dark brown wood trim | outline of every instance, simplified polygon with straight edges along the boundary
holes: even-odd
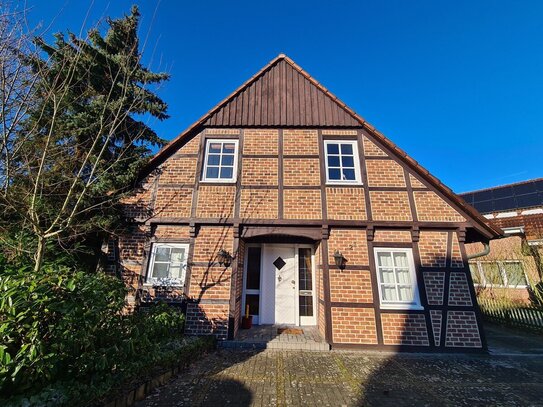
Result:
[[[237,186],[237,181],[235,182],[220,182],[204,181],[200,181],[199,183],[199,187],[214,186],[224,186],[229,187],[227,186],[233,187]]]
[[[206,137],[205,136],[206,131],[204,130],[200,136],[200,141],[198,157],[196,170],[195,175],[195,186],[193,191],[191,211],[191,223],[193,220],[196,217],[197,209],[198,198],[199,184],[201,177],[203,165],[203,159],[205,152]]]
[[[382,314],[426,314],[426,309],[419,309],[421,310],[415,309],[402,309],[384,308],[380,308],[381,315]]]
[[[326,183],[325,186],[327,188],[365,188],[365,185],[361,183],[353,184],[342,184]]]
[[[251,158],[255,159],[262,158],[278,158],[278,155],[276,154],[242,154],[242,158],[244,159],[247,158],[251,159]]]
[[[372,241],[368,241],[368,257],[370,269],[370,274],[372,287],[373,303],[376,304],[380,304],[377,276],[377,272],[375,264],[374,247]],[[382,325],[381,318],[381,311],[379,306],[375,306],[375,321],[377,341],[381,346],[384,342]]]
[[[218,304],[227,305],[231,302],[230,301],[229,299],[199,299],[201,300],[192,301],[193,303],[204,304]]]
[[[157,186],[160,188],[160,187],[169,188],[190,189],[192,189],[196,186],[194,184],[180,183],[161,183]]]
[[[283,158],[286,159],[319,159],[320,156],[316,154],[305,154],[307,155],[301,154],[286,154],[288,155],[283,155]]]
[[[351,141],[357,139],[357,135],[355,134],[345,134],[347,135],[339,134],[335,135],[329,134],[324,134],[323,136],[323,140],[330,141],[336,141],[340,142],[343,140],[347,140]]]
[[[343,302],[332,302],[330,303],[331,307],[352,308],[375,308],[375,304],[371,303],[363,303]]]
[[[429,191],[428,189],[424,188],[417,188],[399,187],[391,187],[393,186],[387,187],[376,186],[374,187],[368,187],[369,191],[390,192],[405,192],[410,190],[417,191]]]
[[[195,240],[197,240],[193,237],[192,236],[189,240],[189,250],[187,256],[187,265],[185,277],[185,282],[184,293],[188,299],[190,293],[190,289],[192,269],[194,256]]]
[[[278,154],[279,156],[277,166],[278,164],[278,218],[283,220],[284,216],[284,173],[283,169],[284,165],[283,161],[284,143],[284,138],[283,129],[278,129]]]
[[[408,197],[413,221],[417,222],[418,221],[418,217],[417,210],[414,197],[413,190],[410,180],[409,173],[406,168],[403,168],[405,181],[407,189]]]
[[[183,238],[167,237],[169,238],[161,237],[157,237],[153,239],[153,242],[158,243],[190,243],[190,238]]]
[[[332,333],[332,315],[331,310],[330,287],[330,279],[328,265],[328,240],[324,238],[321,242],[321,247],[322,253],[321,257],[323,262],[323,288],[324,294],[325,328],[325,338],[326,342],[331,343],[333,338]]]
[[[320,227],[285,227],[279,228],[272,226],[245,226],[241,233],[241,238],[248,239],[253,237],[271,235],[287,235],[295,237],[306,237],[316,241],[321,240],[322,235],[322,231]]]
[[[459,268],[458,270],[462,270],[466,273],[466,277],[467,279],[470,292],[470,295],[473,306],[471,310],[475,312],[478,329],[482,345],[485,350],[488,350],[488,345],[485,332],[484,330],[482,313],[479,306],[471,273],[469,266],[467,255],[465,248],[464,242],[460,242],[460,234],[464,233],[466,232],[459,229],[457,237],[459,241],[460,252],[464,266],[464,269]],[[457,307],[453,308],[456,310]]]
[[[293,190],[319,190],[322,188],[318,185],[311,186],[309,185],[302,185],[298,186],[286,185],[282,188],[284,189]]]
[[[370,266],[368,265],[352,265],[348,263],[347,264],[344,270],[346,272],[347,272],[351,270],[359,271],[361,270],[365,270],[369,271],[370,270]],[[338,269],[340,268],[335,265],[329,264],[329,269],[334,270],[340,270]]]
[[[243,184],[239,186],[242,189],[260,189],[258,190],[267,189],[271,189],[275,190],[280,188],[279,187],[278,185],[243,185]]]
[[[239,133],[237,134],[211,134],[206,131],[206,139],[209,140],[231,139],[238,139],[239,137]]]
[[[236,189],[234,207],[234,217],[239,219],[240,215],[241,195],[241,186],[242,182],[243,166],[242,153],[244,145],[244,131],[243,129],[240,131],[238,144],[237,161],[238,159],[236,182]]]
[[[428,339],[431,346],[436,346],[434,334],[429,307],[428,299],[424,279],[424,275],[421,269],[421,261],[419,249],[417,242],[413,242],[412,247],[412,251],[414,263],[417,282],[419,294],[420,302],[424,309],[425,322],[427,331]]]
[[[446,334],[448,313],[449,307],[448,305],[449,301],[450,271],[451,260],[452,246],[452,232],[448,232],[447,237],[446,265],[445,272],[444,286],[443,293],[443,301],[442,303],[443,307],[441,324],[440,339],[440,346],[443,350],[445,348]]]
[[[324,148],[324,144],[322,132],[319,128],[318,133],[318,141],[319,157],[321,157],[319,161],[320,174],[320,178],[321,186],[320,184],[321,194],[321,210],[323,222],[324,223],[328,224],[327,221],[328,216],[327,212],[327,208],[326,183],[326,169]]]
[[[169,158],[196,158],[198,157],[198,153],[187,153],[179,152],[174,154]]]
[[[375,156],[365,155],[365,158],[369,160],[391,160],[393,159],[388,156]]]
[[[414,243],[410,242],[378,242],[374,241],[372,246],[379,248],[412,248]]]
[[[239,245],[240,241],[239,237],[234,237],[233,244],[233,252],[234,258],[231,265],[230,288],[229,313],[229,320],[227,336],[229,340],[234,339],[234,333],[235,329],[234,325],[235,321],[236,305],[236,293],[238,273],[238,265]]]
[[[366,215],[367,218],[370,222],[373,218],[372,214],[371,201],[369,190],[368,179],[365,160],[365,154],[362,135],[360,129],[357,133],[357,141],[359,157],[361,177],[363,186],[364,185],[368,187],[364,189],[364,195]]]

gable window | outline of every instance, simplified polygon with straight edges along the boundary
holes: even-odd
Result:
[[[236,182],[237,164],[237,158],[238,140],[218,140],[212,139],[207,140],[202,181],[228,182]]]
[[[357,140],[347,141],[325,140],[325,151],[326,171],[327,183],[332,184],[360,184],[360,170],[357,146]]]
[[[470,268],[474,284],[486,287],[526,288],[528,284],[522,261],[515,260],[506,260],[508,261],[491,262],[480,261],[470,263]]]
[[[183,286],[185,281],[185,275],[187,262],[188,244],[166,243],[153,243],[147,279],[147,284],[160,285]]]
[[[395,248],[375,248],[375,257],[379,287],[380,302],[382,308],[403,309],[421,309],[414,264],[413,257],[411,249]]]

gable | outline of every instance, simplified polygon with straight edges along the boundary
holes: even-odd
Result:
[[[202,124],[208,126],[241,127],[260,126],[275,127],[279,126],[290,127],[304,126],[313,127],[351,127],[361,125],[356,118],[348,112],[321,86],[314,81],[309,80],[309,76],[284,59],[278,59],[262,72],[258,74],[241,89],[236,92],[216,109]]]
[[[476,230],[486,239],[499,237],[502,231],[491,226],[481,215],[377,130],[339,100],[286,56],[280,55],[248,81],[171,142],[152,158],[142,173],[143,178],[186,145],[195,144],[194,139],[204,128],[206,132],[237,131],[244,129],[255,153],[269,143],[275,144],[276,136],[269,138],[264,134],[268,130],[277,132],[278,128],[283,128],[281,155],[295,154],[290,149],[291,144],[297,149],[310,147],[310,143],[304,141],[304,137],[314,140],[313,155],[318,155],[317,138],[317,128],[324,134],[340,135],[360,131],[363,135],[363,143],[368,171],[376,170],[377,174],[369,177],[369,186],[389,188],[382,182],[391,182],[390,188],[426,189],[434,192],[418,191],[413,202],[408,202],[407,195],[393,190],[375,191],[370,198],[386,203],[390,199],[396,200],[403,209],[417,206],[430,214],[424,217],[432,221],[451,221],[472,220]],[[376,218],[396,220],[397,214],[379,213]],[[391,179],[383,181],[378,171],[384,171]],[[289,192],[284,198],[300,199]],[[407,214],[405,220],[414,220]],[[308,166],[313,164],[305,162],[301,164]]]

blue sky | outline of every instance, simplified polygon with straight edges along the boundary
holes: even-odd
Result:
[[[543,23],[543,1],[372,1],[216,1],[140,1],[26,0],[31,24],[41,23],[48,39],[53,32],[71,30],[78,33],[87,17],[87,26],[106,15],[116,18],[129,11],[131,4],[139,4],[142,17],[141,37],[146,38],[145,59],[153,68],[168,71],[173,77],[158,92],[168,104],[171,119],[151,124],[162,138],[171,139],[200,117],[278,54],[284,52],[348,105],[454,190],[462,192],[543,176]]]

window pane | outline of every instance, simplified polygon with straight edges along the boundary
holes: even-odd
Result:
[[[312,296],[299,296],[299,312],[300,316],[313,316],[313,300]]]
[[[354,160],[353,156],[342,156],[341,160],[342,162],[342,166],[345,167],[349,167],[354,168]]]
[[[399,295],[399,300],[402,301],[411,302],[413,299],[412,289],[411,286],[400,286],[398,287]]]
[[[479,272],[478,268],[476,264],[469,264],[469,266],[474,284],[481,284]]]
[[[219,155],[212,154],[208,155],[208,165],[219,165],[220,159],[220,155]]]
[[[338,144],[334,144],[328,143],[327,146],[327,153],[330,154],[339,154],[339,146]]]
[[[259,315],[259,295],[257,294],[246,294],[246,307],[249,306],[249,314],[252,315]],[[244,316],[246,312],[244,308],[243,313]]]
[[[158,246],[156,247],[155,256],[155,261],[162,261],[169,262],[170,260],[170,247]]]
[[[206,173],[206,178],[211,179],[217,179],[219,174],[219,168],[217,167],[208,167]]]
[[[220,177],[222,179],[229,179],[233,177],[233,168],[231,167],[223,167],[221,168]]]
[[[408,269],[397,269],[396,272],[397,277],[399,285],[400,284],[411,284],[411,282],[410,273]]]
[[[328,166],[331,167],[339,167],[340,165],[340,161],[339,156],[335,155],[329,155],[328,158]]]
[[[341,144],[341,153],[344,154],[352,155],[353,153],[353,148],[352,144]]]
[[[152,277],[155,278],[167,278],[169,275],[168,276],[169,264],[167,263],[155,263],[153,267]]]
[[[209,153],[220,153],[221,151],[221,143],[210,143],[209,146]]]
[[[328,172],[329,176],[329,180],[339,180],[341,179],[340,170],[338,169],[329,169]]]
[[[311,253],[311,249],[307,248],[300,248],[299,251],[299,290],[312,290],[312,276]]]
[[[502,285],[503,283],[500,271],[497,263],[481,263],[484,276],[487,284],[496,285]]]
[[[509,286],[527,285],[526,279],[524,274],[523,267],[521,263],[514,262],[508,263],[503,263],[504,270],[506,274]]]
[[[223,153],[229,154],[233,154],[235,150],[235,144],[233,143],[227,143],[223,144]]]
[[[171,262],[176,264],[180,264],[183,263],[184,259],[185,250],[182,248],[175,247],[171,249]]]
[[[379,252],[378,255],[378,264],[379,266],[390,267],[388,268],[392,267],[392,261],[391,254],[389,253]]]
[[[382,290],[383,301],[397,301],[397,292],[395,286],[382,285]]]
[[[231,166],[233,166],[234,160],[234,155],[228,154],[222,156],[222,165]]]
[[[392,269],[380,269],[381,277],[381,282],[384,283],[389,284],[393,284],[396,282],[394,277],[394,273]]]
[[[343,180],[347,180],[352,181],[350,180],[355,180],[355,173],[354,169],[343,169]]]
[[[169,277],[176,279],[178,279],[182,276],[182,272],[183,268],[181,264],[177,264],[179,265],[171,265],[170,268],[169,273]]]
[[[261,252],[261,247],[249,247],[248,250],[247,266],[246,287],[248,289],[253,289],[260,290],[260,274]]]
[[[400,267],[407,268],[408,266],[407,258],[407,254],[405,253],[394,253],[394,263],[396,267]]]

